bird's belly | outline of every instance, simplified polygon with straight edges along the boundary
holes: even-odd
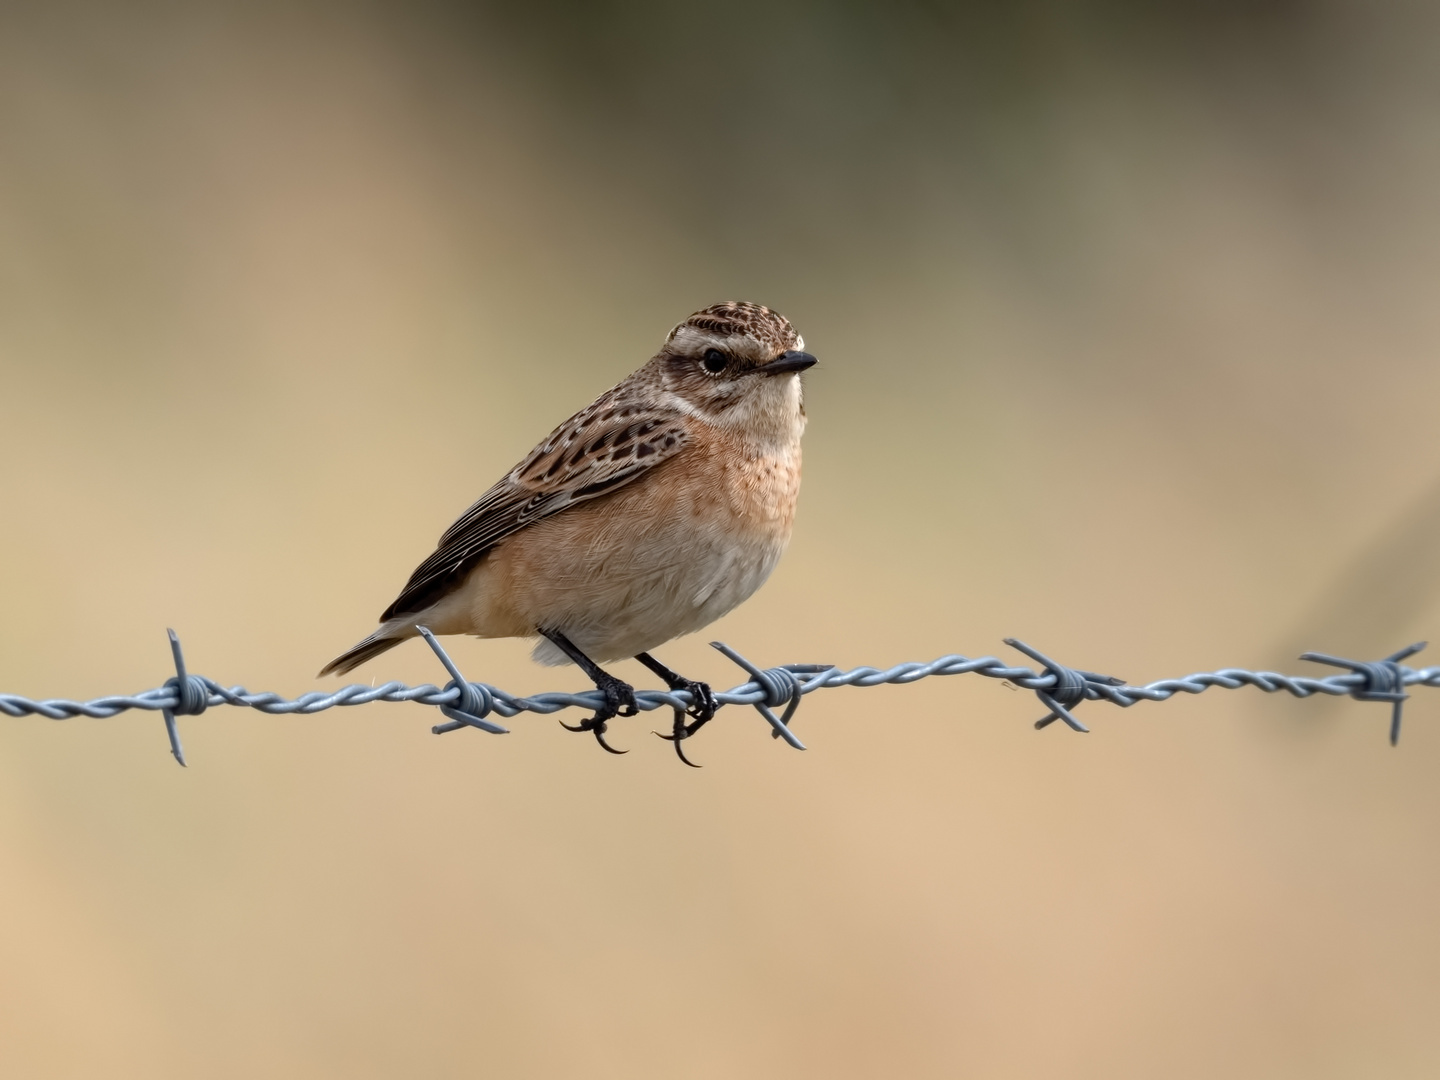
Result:
[[[631,542],[623,553],[599,545],[574,558],[561,573],[550,573],[543,585],[516,591],[534,627],[561,631],[594,660],[603,661],[631,656],[708,625],[748,598],[765,581],[779,560],[784,544],[713,536],[705,530],[658,529],[641,542]],[[549,642],[541,641],[535,655],[540,662],[563,663],[563,657]]]

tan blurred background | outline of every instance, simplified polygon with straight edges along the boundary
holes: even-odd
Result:
[[[815,353],[802,511],[792,549],[768,587],[713,631],[758,660],[875,664],[997,651],[1014,634],[1074,664],[1144,681],[1227,665],[1303,670],[1301,647],[1375,656],[1436,632],[1440,606],[1440,306],[1440,9],[1407,2],[1041,3],[430,5],[157,3],[0,5],[0,690],[77,699],[156,686],[169,675],[164,627],[179,629],[194,671],[252,688],[304,693],[321,663],[359,637],[452,518],[549,428],[650,356],[674,321],[722,298],[759,299],[790,315]],[[0,720],[0,1073],[31,1077],[1430,1077],[1440,1072],[1439,695],[1417,693],[1399,751],[1385,745],[1386,707],[1218,692],[1128,711],[1085,705],[1093,735],[1033,731],[1034,696],[967,678],[817,695],[798,714],[807,754],[771,741],[754,712],[730,710],[693,742],[694,772],[651,735],[658,713],[614,725],[618,760],[545,718],[517,718],[512,736],[429,735],[433,709],[383,704],[294,720],[224,709],[180,721],[191,768],[174,766],[156,713],[99,721]],[[534,668],[522,642],[455,642],[466,674],[520,692],[584,686],[576,671]],[[740,675],[695,637],[660,653],[680,670],[730,687]],[[362,669],[363,679],[444,680],[413,643]]]

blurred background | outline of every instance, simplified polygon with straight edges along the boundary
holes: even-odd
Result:
[[[704,643],[720,636],[757,660],[875,664],[997,652],[1012,634],[1070,663],[1140,682],[1228,665],[1306,671],[1301,648],[1375,657],[1435,632],[1440,609],[1440,305],[1440,8],[1395,0],[778,3],[9,3],[0,14],[0,690],[78,699],[157,686],[171,673],[165,627],[179,630],[194,672],[291,696],[315,688],[318,666],[363,635],[449,521],[553,426],[651,356],[675,321],[724,298],[760,300],[789,315],[823,364],[807,377],[806,478],[794,544],[769,586],[711,631],[660,651],[671,666],[726,688],[744,678]],[[695,772],[650,734],[659,713],[614,724],[615,759],[546,718],[517,717],[512,736],[429,735],[433,709],[381,704],[292,720],[223,709],[179,721],[191,768],[174,766],[159,716],[0,722],[0,1068],[39,1077],[1431,1077],[1438,1071],[1440,700],[1418,693],[1398,752],[1386,746],[1386,706],[1217,692],[1124,711],[1085,705],[1093,735],[1034,729],[1035,697],[966,678],[816,695],[798,713],[806,754],[771,740],[753,711],[729,710],[690,745]],[[523,642],[453,642],[465,673],[519,693],[585,686],[577,671],[535,668]],[[413,642],[358,671],[361,680],[445,681],[432,656]]]

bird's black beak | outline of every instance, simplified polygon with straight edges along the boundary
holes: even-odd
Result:
[[[762,366],[759,370],[762,374],[771,375],[803,371],[817,364],[817,358],[810,353],[794,350],[788,350],[779,357]]]

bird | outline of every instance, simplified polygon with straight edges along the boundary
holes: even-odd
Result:
[[[608,720],[637,713],[634,688],[599,665],[634,657],[675,691],[690,691],[690,708],[676,710],[671,739],[681,760],[692,766],[680,744],[714,716],[717,705],[709,684],[682,677],[651,656],[651,649],[712,623],[750,597],[773,572],[791,536],[801,475],[801,438],[807,422],[800,374],[818,363],[787,318],[762,304],[733,301],[702,308],[674,327],[651,360],[556,428],[450,526],[379,619],[380,628],[325,665],[320,674],[343,674],[419,633],[538,638],[532,658],[545,665],[575,663],[604,696],[594,715],[569,730],[592,732],[603,749],[622,754],[605,740]]]

